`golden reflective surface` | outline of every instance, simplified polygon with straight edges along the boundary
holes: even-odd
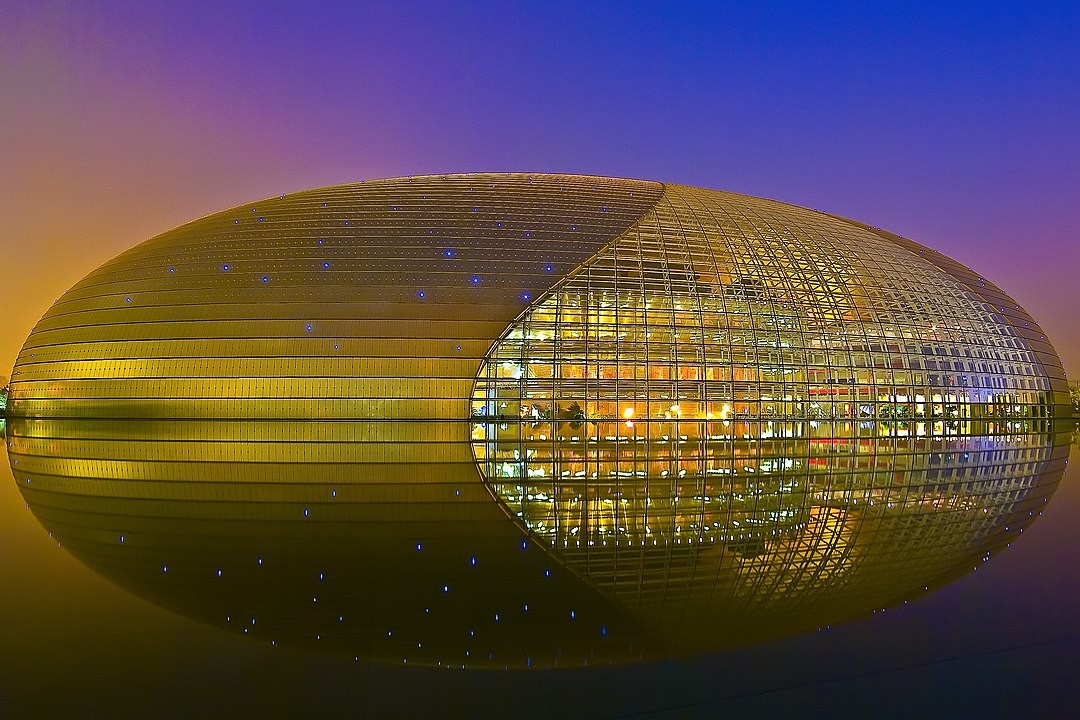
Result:
[[[579,496],[540,497],[532,486],[486,485],[471,463],[433,463],[422,475],[407,461],[372,460],[366,448],[375,423],[31,420],[8,420],[8,450],[16,483],[31,510],[59,543],[94,570],[139,595],[189,616],[267,644],[299,645],[380,662],[468,668],[568,667],[695,654],[818,628],[909,600],[981,564],[1019,537],[1052,494],[1065,466],[1069,436],[1027,420],[1008,430],[966,423],[900,435],[894,423],[793,423],[777,429],[775,437],[725,441],[740,471],[706,483],[622,484],[621,496],[612,485],[582,481]],[[440,455],[440,447],[416,447],[417,452]]]
[[[284,195],[207,216],[148,240],[93,271],[55,302],[27,339],[12,371],[11,413],[47,417],[134,417],[460,420],[466,418],[475,371],[496,337],[533,300],[642,216],[663,190],[659,183],[592,177],[512,174],[432,176],[371,181]]]

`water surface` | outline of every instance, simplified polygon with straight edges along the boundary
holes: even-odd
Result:
[[[559,504],[477,482],[477,467],[448,468],[444,482],[387,485],[363,453],[364,428],[346,424],[19,421],[7,426],[12,473],[3,489],[5,609],[17,622],[6,636],[4,701],[17,713],[45,707],[134,714],[164,697],[181,708],[306,706],[376,710],[484,707],[488,698],[538,698],[519,707],[523,716],[590,711],[596,717],[680,707],[683,711],[775,703],[843,681],[857,696],[879,682],[918,682],[927,693],[940,678],[995,677],[997,684],[967,702],[999,701],[1011,682],[1031,689],[1077,661],[1071,608],[1080,591],[1059,560],[1080,545],[1069,515],[1076,506],[1068,482],[1053,499],[1065,463],[1063,435],[1028,427],[1023,433],[949,432],[947,428],[803,428],[768,442],[732,439],[731,454],[777,470],[750,480],[726,476],[696,490],[689,484],[642,490],[626,479],[608,497],[626,500],[621,516],[598,497],[562,508],[578,525],[544,523]],[[427,694],[394,692],[419,685]]]

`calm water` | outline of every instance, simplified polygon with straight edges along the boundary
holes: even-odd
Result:
[[[238,710],[457,715],[698,717],[728,710],[775,710],[835,703],[903,716],[924,710],[1030,714],[1064,708],[1080,658],[1076,556],[1080,548],[1080,494],[1069,475],[1058,485],[1060,452],[1049,434],[968,438],[928,429],[924,438],[874,433],[854,449],[869,459],[862,472],[818,474],[811,494],[791,492],[790,472],[777,502],[725,500],[722,512],[695,511],[724,532],[766,516],[779,535],[757,544],[729,534],[691,551],[672,534],[644,550],[614,540],[583,555],[571,527],[557,537],[534,525],[525,546],[495,518],[486,527],[473,511],[456,516],[451,501],[408,512],[425,501],[361,494],[369,468],[354,458],[355,441],[335,430],[213,425],[207,428],[23,423],[8,426],[11,453],[0,488],[0,607],[4,612],[0,715],[181,716]],[[822,456],[820,439],[800,430],[806,444],[777,455],[804,458],[808,478]],[[691,554],[711,571],[710,592],[702,594],[700,576],[675,572]],[[631,562],[639,567],[634,584],[654,591],[629,594],[620,579]],[[633,538],[636,514],[630,510],[611,524]],[[543,511],[521,505],[522,524]],[[39,475],[36,486],[20,473],[29,466]]]

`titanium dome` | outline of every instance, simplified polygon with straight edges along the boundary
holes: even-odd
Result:
[[[95,270],[61,297],[32,330],[12,371],[11,413],[25,416],[126,417],[160,414],[196,418],[321,418],[469,419],[485,392],[507,392],[493,361],[536,353],[536,377],[588,414],[616,414],[615,397],[630,397],[639,421],[679,404],[682,417],[719,415],[725,406],[744,417],[932,416],[937,408],[944,417],[1048,416],[1065,398],[1062,365],[1041,329],[1014,301],[988,281],[938,253],[892,234],[822,213],[753,197],[650,182],[580,176],[479,174],[381,180],[285,195],[208,216],[144,242]]]

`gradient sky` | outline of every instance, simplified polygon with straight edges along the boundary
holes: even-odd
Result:
[[[437,3],[400,7],[394,3],[279,3],[35,2],[0,1],[0,246],[4,261],[4,331],[0,339],[0,373],[7,374],[26,335],[49,304],[82,276],[126,248],[193,218],[248,201],[308,188],[371,178],[438,172],[497,171],[575,172],[676,182],[774,198],[862,220],[918,240],[970,265],[1005,288],[1041,322],[1071,371],[1080,375],[1080,291],[1075,280],[1080,257],[1080,11],[1078,3],[833,3],[821,8],[792,3]]]

